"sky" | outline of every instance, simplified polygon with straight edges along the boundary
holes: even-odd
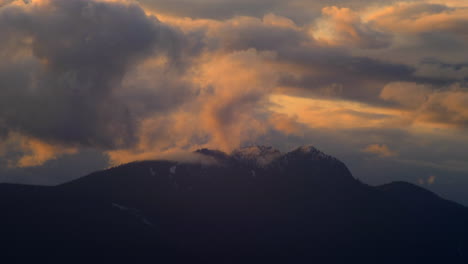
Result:
[[[54,185],[74,179],[90,172],[137,160],[172,158],[200,148],[212,148],[229,152],[242,146],[267,145],[286,151],[302,145],[313,145],[345,162],[355,177],[372,185],[404,180],[432,190],[443,197],[468,205],[468,52],[468,0],[422,0],[404,1],[382,0],[340,0],[320,1],[298,0],[26,0],[0,0],[0,182]]]

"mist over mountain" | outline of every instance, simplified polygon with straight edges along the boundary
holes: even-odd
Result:
[[[136,162],[97,172],[67,183],[53,187],[45,187],[5,184],[0,185],[0,209],[3,213],[0,223],[0,246],[5,254],[26,256],[47,255],[53,252],[53,256],[87,256],[100,255],[117,260],[125,256],[135,256],[165,263],[185,263],[189,261],[212,263],[309,263],[319,260],[337,263],[361,263],[365,260],[375,260],[379,263],[465,263],[468,259],[468,209],[409,183],[395,182],[380,186],[372,187],[356,179],[342,162],[311,146],[304,146],[287,153],[282,153],[270,147],[256,146],[237,150],[229,154],[217,150],[201,149],[195,152],[197,162],[155,161]]]

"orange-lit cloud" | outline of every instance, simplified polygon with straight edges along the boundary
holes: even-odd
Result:
[[[433,175],[432,175],[430,176],[426,179],[426,180],[422,178],[420,178],[418,179],[418,183],[421,185],[425,185],[425,184],[429,185],[433,185],[435,182],[437,177]]]
[[[18,134],[12,134],[0,143],[0,155],[6,162],[9,167],[21,167],[19,168],[39,166],[50,160],[55,159],[62,155],[69,154],[76,154],[78,150],[72,147],[66,147],[48,143],[32,138],[25,137]]]
[[[330,45],[351,46],[355,46],[365,48],[382,48],[388,46],[390,43],[390,37],[383,33],[372,28],[372,26],[363,22],[360,16],[360,14],[348,8],[341,8],[335,6],[327,7],[322,9],[323,17],[318,20],[316,27],[312,29],[312,34],[317,40],[325,42]]]
[[[269,123],[273,126],[274,129],[283,133],[287,135],[293,135],[304,136],[304,129],[298,121],[298,115],[290,116],[286,114],[285,114],[273,112],[270,115]]]
[[[334,2],[334,6],[298,1],[289,4],[262,0],[256,13],[218,16],[205,14],[186,16],[169,8],[171,4],[142,2],[144,7],[135,1],[36,0],[29,4],[19,0],[0,8],[0,28],[6,40],[0,44],[0,54],[5,55],[0,67],[0,130],[23,135],[25,142],[21,147],[25,154],[16,162],[20,166],[35,166],[73,151],[58,146],[95,148],[107,153],[115,164],[208,147],[230,151],[273,132],[305,139],[309,131],[380,131],[397,130],[418,134],[465,129],[468,123],[466,80],[468,68],[461,57],[458,61],[446,61],[445,49],[435,54],[426,52],[425,42],[412,41],[423,33],[435,31],[453,36],[459,42],[466,36],[467,10],[462,1],[452,1],[446,5],[439,1],[395,2],[368,7],[353,2],[346,6],[340,1]],[[398,48],[406,37],[425,57],[434,55],[436,59],[406,63]],[[307,21],[288,12],[272,11],[284,7],[310,9],[311,18]],[[254,3],[225,1],[235,7]],[[386,145],[375,145],[374,150],[384,154]],[[387,57],[375,53],[377,48]],[[273,5],[273,10],[260,8]],[[184,10],[189,15],[194,10]],[[199,5],[210,3],[202,0]]]
[[[365,20],[381,29],[388,30],[395,32],[413,33],[420,32],[432,32],[437,31],[452,32],[466,34],[466,26],[468,22],[468,7],[459,4],[462,2],[452,2],[450,7],[441,2],[436,3],[426,2],[398,2],[396,4],[379,8],[374,11],[367,14]]]
[[[427,179],[427,183],[430,185],[434,184],[436,179],[436,176],[433,175],[431,176]]]
[[[389,149],[390,148],[386,145],[378,144],[372,144],[363,149],[364,152],[371,153],[384,158],[397,156],[398,155],[397,152],[395,152]]]
[[[427,100],[429,95],[432,91],[427,86],[415,83],[407,83],[397,82],[395,83],[391,83],[385,86],[382,90],[380,96],[383,100],[396,101],[404,106],[411,107],[417,107],[422,104]]]
[[[435,90],[425,86],[412,83],[391,83],[382,90],[381,96],[383,99],[396,102],[404,106],[416,109],[411,112],[412,119],[416,122],[426,122],[464,128],[468,125],[468,90],[457,85],[454,85],[446,89]]]
[[[23,152],[26,153],[12,166],[25,167],[29,167],[42,165],[43,163],[52,159],[55,159],[59,156],[66,154],[73,154],[77,153],[77,149],[73,148],[62,148],[42,142],[37,140],[32,139],[28,139],[21,142],[21,147]]]
[[[369,105],[349,101],[328,99],[318,98],[319,99],[294,97],[285,95],[271,95],[270,100],[274,103],[271,107],[272,111],[289,115],[297,115],[297,121],[312,128],[323,129],[351,129],[374,128],[380,128],[397,125],[399,123],[404,123],[404,111],[391,109],[374,107]]]
[[[213,147],[228,151],[238,147],[242,142],[253,140],[260,135],[264,134],[268,126],[260,117],[263,110],[262,103],[275,86],[276,80],[275,73],[268,66],[268,61],[274,58],[274,54],[266,52],[258,52],[253,49],[226,55],[222,54],[207,55],[198,65],[192,81],[200,88],[198,95],[175,111],[168,113],[164,116],[150,116],[141,123],[138,142],[135,148],[128,150],[109,151],[109,155],[116,164],[133,159],[147,159],[169,152],[176,152],[182,149],[193,150],[203,147]]]

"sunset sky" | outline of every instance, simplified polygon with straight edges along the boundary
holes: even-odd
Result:
[[[443,196],[468,205],[468,0],[416,0],[412,1],[368,0],[139,0],[0,0],[0,182],[40,184],[59,184],[96,170],[136,160],[183,157],[185,153],[201,148],[213,148],[229,152],[244,145],[271,145],[285,152],[302,144],[313,145],[345,162],[356,177],[369,184],[380,184],[398,180],[405,180],[427,188]]]

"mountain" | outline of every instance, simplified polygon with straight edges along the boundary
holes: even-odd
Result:
[[[375,187],[367,185],[355,179],[344,163],[310,146],[305,146],[284,154],[270,147],[253,147],[237,150],[229,154],[214,150],[202,149],[195,152],[197,162],[152,161],[136,162],[94,173],[63,185],[46,187],[4,184],[0,185],[0,247],[5,256],[106,256],[108,261],[130,257],[147,258],[155,262],[170,263],[200,262],[209,263],[314,263],[361,263],[368,260],[377,263],[468,263],[468,209],[409,183],[397,182]]]

